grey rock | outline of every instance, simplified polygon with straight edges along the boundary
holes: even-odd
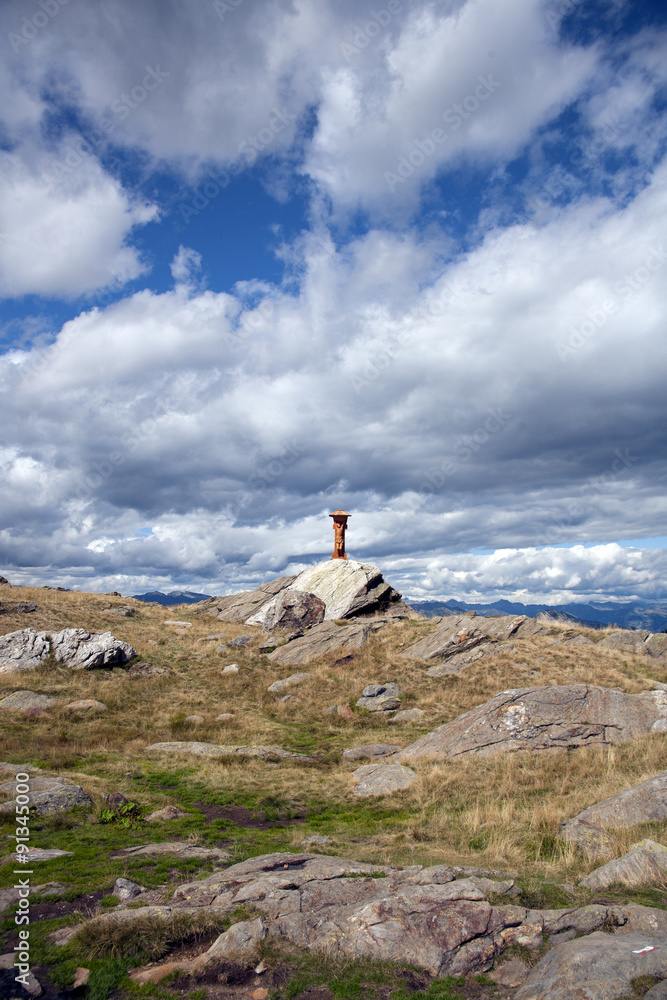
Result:
[[[73,669],[90,669],[115,666],[124,664],[135,657],[136,653],[132,646],[115,638],[111,632],[91,633],[83,629],[65,629],[56,633],[50,633],[51,645],[56,660]]]
[[[291,583],[289,589],[313,594],[325,603],[325,620],[330,621],[383,612],[400,600],[400,595],[383,580],[382,574],[378,567],[348,559],[324,561],[306,569]]]
[[[464,651],[450,653],[444,661],[437,663],[426,671],[428,676],[437,677],[461,674],[463,669],[482,659],[491,655],[499,648],[493,641],[483,641]]]
[[[358,796],[366,797],[389,794],[410,787],[417,778],[416,773],[411,769],[402,765],[377,763],[366,765],[356,769],[353,773],[353,777],[356,783],[354,794]]]
[[[113,889],[113,893],[122,902],[132,899],[136,897],[145,891],[145,887],[124,878],[118,878],[115,883]]]
[[[33,669],[38,666],[49,656],[50,648],[49,638],[47,632],[39,632],[33,628],[28,628],[10,633],[0,637],[0,674],[26,669]]]
[[[54,815],[70,811],[75,808],[89,808],[92,804],[90,798],[79,785],[70,782],[64,777],[56,776],[30,777],[29,786],[29,805],[38,815]],[[17,803],[13,797],[11,800],[0,805],[0,815],[11,815],[15,814]],[[0,784],[0,794],[16,796],[16,782],[9,781]]]
[[[530,970],[530,966],[520,959],[514,958],[494,969],[487,975],[499,986],[514,988],[521,985],[525,980]]]
[[[17,997],[21,995],[18,991],[19,988],[22,989],[23,995],[37,998],[43,995],[43,990],[39,982],[32,971],[28,971],[25,975],[25,981],[18,983],[15,978],[15,973],[18,974],[14,967],[14,963],[16,959],[16,953],[12,951],[8,954],[0,955],[0,988],[6,980],[4,974],[6,970],[10,970],[10,976],[8,984],[16,990],[6,995],[13,997]]]
[[[400,711],[393,715],[389,721],[391,723],[399,723],[397,724],[419,721],[424,717],[425,712],[417,707]]]
[[[204,718],[197,714],[193,714],[185,717],[183,721],[185,725],[196,726],[200,725],[204,723]]]
[[[54,848],[50,849],[30,848],[28,852],[23,857],[27,857],[29,865],[44,861],[48,861],[67,856],[74,856],[74,852],[65,851]],[[19,855],[14,852],[11,856],[15,861]]]
[[[147,816],[145,818],[146,822],[164,822],[185,817],[189,814],[172,805],[168,805],[152,812]]]
[[[316,660],[333,653],[344,654],[362,648],[368,641],[373,631],[371,624],[353,622],[340,626],[332,621],[325,621],[308,630],[305,634],[276,649],[268,655],[268,659],[281,665],[299,665]]]
[[[9,581],[3,576],[0,576],[0,585],[2,585],[10,587],[11,585]]]
[[[267,690],[272,693],[278,693],[289,687],[300,684],[307,680],[312,679],[313,675],[309,673],[297,673],[291,675],[288,677],[274,682],[269,686]]]
[[[502,692],[489,701],[425,735],[402,751],[397,758],[400,762],[426,757],[441,759],[470,754],[488,754],[518,750],[551,750],[618,742],[648,733],[657,719],[667,716],[667,693],[661,691],[627,695],[617,690],[579,684],[573,685],[524,688]]]
[[[400,745],[394,744],[380,744],[376,743],[350,747],[343,751],[342,758],[345,760],[353,761],[366,758],[380,758],[392,756],[401,749]],[[337,706],[333,706],[335,711]]]
[[[220,714],[216,716],[215,721],[218,722],[228,722],[232,721],[235,717],[233,713],[225,712]]]
[[[171,842],[152,843],[125,848],[109,854],[110,859],[125,858],[131,858],[139,856],[155,856],[172,855],[179,858],[205,860],[227,860],[230,856],[227,851],[217,848],[208,848],[186,842],[177,841]]]
[[[403,656],[414,659],[446,659],[484,644],[486,653],[490,652],[490,647],[493,643],[506,640],[519,634],[521,627],[528,624],[527,632],[541,632],[546,631],[525,616],[507,616],[488,618],[477,616],[464,615],[444,618],[431,633],[402,652]]]
[[[371,712],[381,712],[394,710],[400,706],[400,691],[396,682],[388,682],[384,684],[369,685],[363,689],[362,697],[356,701],[356,706]]]
[[[235,663],[231,663],[226,665],[222,670],[222,675],[229,675],[238,674],[239,670],[239,666]]]
[[[314,594],[291,588],[282,591],[273,598],[256,613],[246,620],[247,625],[259,625],[267,632],[279,629],[286,629],[290,631],[303,631],[308,628],[323,621],[325,613],[325,603]]]
[[[303,848],[321,847],[325,847],[331,842],[329,837],[319,834],[315,834],[305,838],[300,842],[299,846]]]
[[[265,921],[261,918],[248,921],[242,921],[232,925],[228,930],[221,934],[206,952],[195,960],[195,967],[198,971],[216,963],[246,961],[255,954],[257,946],[266,936],[267,930]]]
[[[609,856],[613,850],[612,840],[607,832],[607,828],[627,828],[646,822],[657,822],[667,819],[667,770],[649,779],[591,806],[561,825],[560,834],[565,840],[573,842],[587,852]]]
[[[644,840],[632,846],[631,850],[621,857],[610,861],[597,869],[581,880],[580,885],[593,890],[603,889],[617,883],[633,887],[637,887],[644,884],[653,885],[665,880],[667,873],[667,848],[650,840]]]
[[[179,741],[172,742],[162,742],[150,745],[146,748],[147,752],[152,751],[168,753],[187,753],[215,758],[257,758],[267,760],[292,760],[303,763],[314,761],[318,758],[307,755],[283,750],[279,747],[259,745],[219,745],[201,742]]]
[[[634,934],[612,935],[597,931],[590,935],[557,945],[533,968],[515,996],[515,1000],[619,1000],[632,994],[632,980],[642,976],[654,976],[659,979],[667,976],[667,949],[664,938],[651,938],[645,935]]]
[[[628,903],[623,908],[625,923],[617,929],[616,933],[640,933],[667,939],[667,911],[665,910],[633,903]]]
[[[664,980],[651,987],[645,995],[643,1000],[667,1000],[667,980]]]
[[[63,710],[71,713],[84,714],[95,714],[107,711],[107,706],[102,702],[92,699],[83,699],[65,705]]]
[[[56,697],[36,693],[29,691],[16,691],[0,700],[0,709],[21,712],[34,708],[47,709],[52,707],[57,704],[58,700]]]
[[[221,597],[215,597],[199,603],[195,606],[198,610],[204,611],[222,621],[237,622],[244,622],[257,611],[273,597],[296,579],[292,576],[278,578],[262,585],[254,591],[249,591]]]
[[[42,610],[32,601],[21,601],[13,604],[6,602],[0,602],[0,615],[5,614],[20,614],[31,613]]]
[[[613,633],[603,639],[597,644],[599,649],[618,651],[626,654],[642,656],[647,654],[647,650],[645,644],[651,633],[645,630],[624,630]]]
[[[231,648],[243,648],[251,643],[256,636],[253,634],[245,634],[228,641],[227,646]]]

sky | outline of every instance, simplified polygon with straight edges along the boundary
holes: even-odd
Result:
[[[330,511],[349,510],[349,557],[380,565],[387,580],[412,599],[509,600],[555,604],[587,599],[667,599],[666,455],[667,207],[667,6],[658,0],[258,0],[3,0],[0,12],[0,572],[14,583],[129,593],[180,588],[214,595],[241,590],[329,557],[334,545]]]

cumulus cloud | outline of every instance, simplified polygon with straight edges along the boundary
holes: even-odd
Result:
[[[143,273],[145,268],[136,249],[127,243],[133,228],[155,219],[157,207],[129,197],[120,184],[103,170],[97,159],[74,148],[72,143],[64,141],[55,151],[45,152],[29,141],[9,151],[0,151],[0,169],[4,178],[0,193],[0,294],[9,297],[31,294],[71,298],[110,285],[122,285]]]

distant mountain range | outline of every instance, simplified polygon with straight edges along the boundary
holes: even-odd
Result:
[[[574,623],[596,628],[611,626],[633,629],[646,629],[653,632],[667,631],[667,602],[634,602],[622,603],[610,602],[573,603],[561,605],[533,604],[527,605],[502,599],[489,604],[474,604],[451,599],[444,602],[432,601],[409,601],[410,605],[418,612],[428,617],[444,616],[474,611],[483,616],[502,615],[526,615],[530,617],[543,613],[555,618],[570,620]]]
[[[212,595],[200,594],[192,592],[178,591],[172,591],[167,594],[160,592],[152,592],[140,595],[132,595],[134,599],[150,603],[157,603],[164,606],[187,604],[191,604],[208,599]]]

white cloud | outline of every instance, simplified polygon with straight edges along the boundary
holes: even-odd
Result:
[[[157,207],[131,200],[117,181],[106,174],[94,157],[75,151],[70,143],[64,142],[55,152],[47,153],[36,149],[32,143],[24,144],[10,152],[0,152],[0,170],[4,176],[0,192],[0,230],[4,236],[0,244],[0,293],[6,297],[33,294],[69,298],[110,285],[124,284],[146,270],[135,248],[126,244],[132,229],[155,218]]]
[[[192,285],[196,277],[197,273],[201,268],[202,258],[201,254],[191,248],[188,248],[181,245],[170,266],[172,276],[177,283],[188,285]]]

